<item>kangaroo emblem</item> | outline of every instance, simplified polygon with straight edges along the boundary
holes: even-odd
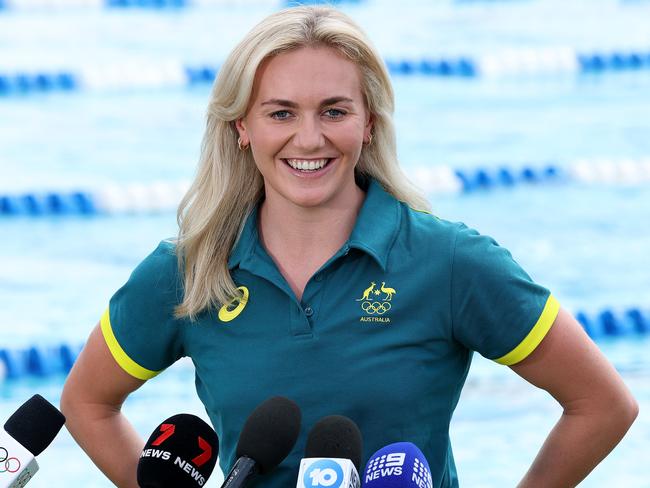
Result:
[[[368,288],[364,290],[362,297],[360,299],[356,299],[356,301],[370,300],[370,295],[373,291],[376,285],[376,283],[375,282],[371,282],[371,284]]]
[[[380,287],[381,292],[385,293],[386,294],[385,301],[389,301],[393,298],[392,297],[396,292],[397,291],[393,288],[389,287],[385,287],[385,282],[382,282],[381,289]]]

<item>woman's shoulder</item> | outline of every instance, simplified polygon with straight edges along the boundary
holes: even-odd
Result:
[[[463,222],[448,220],[428,211],[417,210],[402,203],[402,213],[401,226],[402,230],[409,234],[409,237],[416,239],[454,241],[460,236],[461,238],[467,232],[477,232],[467,227]]]
[[[154,250],[140,262],[131,275],[130,281],[135,281],[145,287],[149,286],[159,288],[169,286],[176,286],[179,278],[179,268],[175,242],[171,239],[167,239],[160,242]]]

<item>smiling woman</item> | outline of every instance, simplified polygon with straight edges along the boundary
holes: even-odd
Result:
[[[190,356],[196,368],[196,389],[219,435],[221,467],[227,472],[235,461],[237,440],[250,411],[268,397],[281,395],[295,400],[308,427],[327,415],[344,414],[357,423],[364,437],[363,461],[384,445],[404,440],[419,446],[429,462],[432,486],[455,487],[458,481],[449,439],[449,424],[475,351],[513,370],[557,399],[565,410],[520,486],[575,486],[618,442],[636,416],[636,404],[620,377],[548,289],[532,281],[503,247],[463,225],[439,219],[426,212],[429,204],[404,177],[397,160],[392,118],[393,92],[385,66],[361,30],[337,10],[320,6],[282,10],[261,22],[236,47],[222,67],[212,91],[198,174],[179,209],[179,235],[175,241],[163,241],[114,296],[67,380],[61,403],[71,432],[98,466],[119,486],[136,487],[135,466],[143,444],[119,410],[128,394],[183,356]],[[303,431],[290,455],[257,486],[279,488],[294,485],[306,436]]]
[[[277,263],[281,263],[283,274],[299,300],[308,280],[344,243],[351,231],[365,195],[355,180],[355,170],[364,142],[371,139],[372,121],[363,96],[358,66],[330,47],[306,47],[270,58],[261,65],[257,73],[250,104],[245,116],[235,122],[243,146],[251,146],[255,163],[263,178],[265,198],[261,206],[260,235],[265,248]],[[287,248],[286,236],[300,240]],[[331,232],[332,226],[327,223],[340,226],[341,232]],[[295,227],[295,222],[303,222],[299,229]]]

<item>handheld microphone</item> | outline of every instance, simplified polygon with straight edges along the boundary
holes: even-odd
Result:
[[[399,442],[388,445],[374,453],[370,458],[363,473],[364,483],[364,488],[433,488],[433,482],[428,462],[419,448],[410,442]]]
[[[344,416],[332,415],[323,418],[315,424],[308,435],[305,451],[305,457],[301,461],[296,488],[360,488],[358,469],[360,465],[362,452],[362,437],[358,427],[352,420]]]
[[[4,429],[0,431],[0,488],[22,488],[32,478],[39,468],[35,458],[48,447],[58,433],[65,422],[65,418],[59,410],[38,394],[33,396],[17,409],[9,418],[4,425]]]
[[[280,396],[270,398],[258,406],[247,419],[241,431],[236,451],[237,460],[220,488],[238,488],[245,487],[258,474],[264,474],[272,470],[283,461],[290,452],[295,444],[299,435],[301,420],[301,413],[299,407],[292,401]]]
[[[141,454],[137,469],[137,482],[141,488],[191,488],[204,486],[216,464],[218,452],[218,437],[214,430],[207,423],[197,416],[189,414],[177,414],[163,421],[148,439]]]

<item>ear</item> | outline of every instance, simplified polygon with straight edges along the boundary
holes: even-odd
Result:
[[[246,125],[243,119],[237,119],[235,122],[235,127],[244,146],[249,145],[250,141],[246,127]]]
[[[374,125],[374,115],[369,113],[365,128],[364,129],[364,141],[368,141]]]

